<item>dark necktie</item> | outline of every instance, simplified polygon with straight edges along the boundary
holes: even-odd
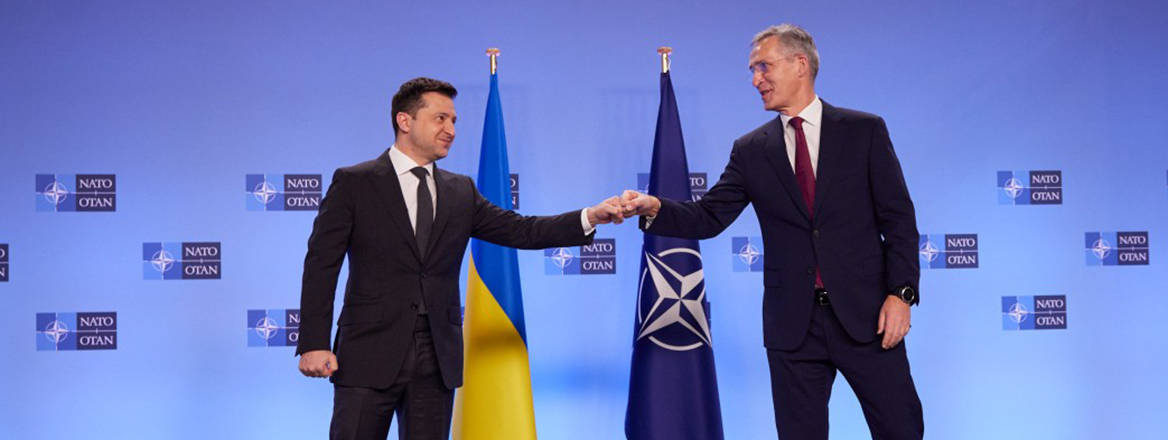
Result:
[[[789,120],[789,124],[794,128],[796,140],[795,165],[795,171],[796,177],[801,189],[802,195],[809,213],[813,217],[814,213],[815,177],[809,154],[809,150],[804,132],[802,126],[804,120],[799,117],[794,117]]]
[[[409,171],[418,178],[419,182],[417,190],[415,234],[419,251],[422,257],[425,257],[433,223],[433,199],[429,190],[426,178],[429,174],[426,168],[422,167],[415,167]]]
[[[795,168],[795,174],[801,190],[809,214],[814,220],[814,205],[816,181],[809,153],[809,149],[802,126],[804,120],[799,117],[793,117],[788,122],[794,130],[796,139]],[[817,266],[815,270],[817,288],[822,288],[823,284]]]

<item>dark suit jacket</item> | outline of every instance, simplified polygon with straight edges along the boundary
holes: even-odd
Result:
[[[662,200],[662,207],[646,232],[660,235],[701,239],[713,237],[729,226],[748,204],[753,203],[761,229],[764,246],[764,296],[763,300],[764,342],[768,348],[788,350],[797,348],[805,337],[812,310],[816,269],[817,265],[836,314],[850,336],[860,342],[875,341],[879,311],[888,293],[905,284],[917,289],[919,279],[918,234],[913,206],[884,122],[879,116],[824,104],[813,220],[809,214],[786,152],[782,122],[780,116],[734,141],[729,162],[719,180],[699,202]]]
[[[592,237],[584,235],[578,210],[551,217],[522,216],[494,205],[482,197],[469,177],[434,168],[436,191],[436,213],[428,251],[421,257],[395,171],[385,152],[376,159],[337,170],[315,220],[306,255],[302,283],[300,337],[296,354],[328,348],[338,272],[347,253],[349,260],[349,274],[333,350],[338,358],[339,368],[331,380],[339,385],[384,388],[392,384],[413,341],[413,331],[419,302],[424,300],[444,385],[452,389],[461,385],[463,356],[459,278],[461,264],[469,238],[474,237],[504,246],[528,249],[588,244]]]

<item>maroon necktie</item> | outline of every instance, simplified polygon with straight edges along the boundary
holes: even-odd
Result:
[[[788,122],[793,128],[795,132],[796,142],[795,165],[795,174],[801,190],[803,198],[809,214],[812,219],[814,218],[815,178],[809,153],[809,149],[802,126],[804,120],[799,117],[793,117]],[[816,288],[822,288],[823,284],[819,272],[818,267],[816,267]]]

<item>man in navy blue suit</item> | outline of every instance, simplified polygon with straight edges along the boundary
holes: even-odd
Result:
[[[764,341],[768,354],[777,429],[782,440],[828,438],[828,400],[837,371],[842,373],[857,394],[874,439],[919,439],[924,435],[921,405],[911,376],[903,339],[910,327],[910,306],[918,303],[919,268],[917,245],[919,238],[913,205],[884,121],[879,116],[832,106],[820,99],[813,88],[820,61],[812,37],[800,27],[786,24],[767,28],[754,37],[749,59],[752,81],[766,108],[781,115],[734,141],[728,164],[716,185],[698,202],[666,200],[628,190],[622,196],[624,216],[641,215],[641,229],[656,235],[702,239],[714,237],[731,224],[748,204],[753,204],[760,224],[765,251],[763,314]]]

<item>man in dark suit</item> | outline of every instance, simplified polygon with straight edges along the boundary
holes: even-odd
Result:
[[[837,371],[842,372],[858,396],[874,439],[921,439],[923,432],[921,405],[912,380],[902,338],[909,332],[910,306],[918,302],[919,264],[917,254],[918,233],[914,209],[884,122],[879,116],[829,105],[818,98],[813,88],[819,62],[812,38],[804,29],[786,24],[765,29],[754,38],[749,60],[753,86],[759,91],[765,108],[781,115],[735,141],[728,164],[716,185],[698,202],[666,200],[630,191],[621,196],[625,215],[642,215],[641,227],[651,234],[700,239],[713,237],[729,226],[748,204],[753,204],[761,227],[765,253],[763,313],[764,341],[768,351],[777,429],[782,440],[828,438],[828,399]]]
[[[394,413],[399,418],[399,438],[406,440],[448,439],[454,389],[462,384],[463,356],[459,281],[460,267],[468,240],[473,237],[501,245],[529,249],[587,244],[592,240],[594,225],[623,220],[615,197],[596,206],[551,217],[526,217],[500,208],[482,197],[469,177],[438,169],[433,163],[447,155],[455,134],[454,86],[438,80],[419,78],[404,83],[391,101],[396,142],[388,151],[369,161],[336,170],[309,237],[302,282],[300,337],[297,350],[300,372],[311,377],[330,377],[335,387],[331,439],[385,439]],[[337,277],[346,253],[349,259],[349,274],[334,344],[329,344]]]

